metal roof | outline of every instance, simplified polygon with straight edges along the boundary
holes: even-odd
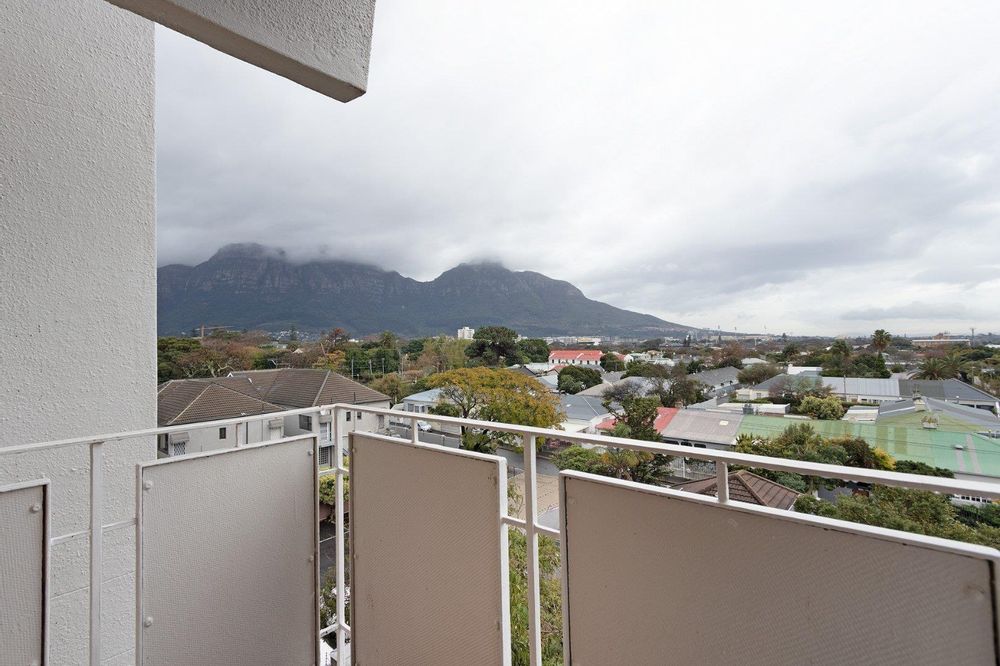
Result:
[[[684,409],[680,411],[674,416],[661,434],[663,438],[732,445],[739,430],[743,415],[709,411]]]
[[[927,429],[919,427],[852,422],[840,420],[817,420],[748,415],[743,418],[738,432],[770,437],[780,434],[789,426],[800,423],[809,423],[821,436],[830,438],[842,436],[861,437],[869,444],[885,451],[896,459],[911,460],[950,470],[957,474],[969,474],[1000,477],[1000,439],[993,439],[974,433],[942,429]]]

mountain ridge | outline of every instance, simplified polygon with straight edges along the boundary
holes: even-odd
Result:
[[[201,324],[283,331],[293,326],[303,331],[320,331],[339,326],[359,336],[389,330],[408,336],[451,334],[462,326],[508,325],[524,335],[584,335],[652,337],[690,332],[695,328],[616,307],[587,298],[576,285],[532,271],[512,271],[495,262],[461,263],[426,283],[372,265],[343,260],[321,259],[293,263],[281,249],[250,243],[223,246],[209,259],[196,265],[168,264],[158,268],[158,328],[160,335],[186,332]]]

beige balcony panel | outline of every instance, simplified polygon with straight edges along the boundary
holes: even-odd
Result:
[[[437,665],[508,664],[510,659],[507,548],[507,530],[499,519],[506,507],[506,466],[502,458],[368,434],[350,434],[350,507],[352,582],[352,662],[358,664],[433,664]]]
[[[345,103],[365,93],[367,84],[375,5],[375,0],[324,0],[320,2],[299,0],[108,0],[114,4],[175,30],[235,57],[282,76]]]
[[[997,550],[827,520],[741,504],[720,505],[716,500],[584,474],[562,473],[568,610],[569,645],[573,664],[700,664],[848,664],[996,664],[994,569]]]
[[[206,666],[217,664],[311,666],[317,662],[318,638],[317,512],[315,439],[310,435],[267,443],[158,461],[141,466],[139,519],[140,551],[138,558],[140,613],[137,629],[138,664]]]
[[[45,660],[45,605],[47,578],[46,485],[41,482],[0,487],[0,664],[42,664]]]

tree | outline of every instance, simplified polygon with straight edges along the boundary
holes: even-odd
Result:
[[[548,345],[543,339],[535,338],[526,338],[518,341],[518,347],[523,360],[530,362],[541,363],[548,362],[550,350]]]
[[[737,439],[735,449],[740,452],[802,461],[882,469],[892,469],[892,461],[885,453],[871,450],[866,454],[859,449],[861,444],[871,449],[864,440],[853,438],[825,439],[808,424],[790,425],[775,438],[757,437]],[[815,477],[804,477],[797,474],[761,469],[755,470],[758,474],[802,492],[813,492],[822,485],[831,487],[841,482]]]
[[[937,380],[949,378],[948,370],[942,359],[931,357],[924,360],[921,364],[918,372],[915,376],[916,379],[931,380]]]
[[[178,364],[178,360],[184,355],[197,350],[201,348],[201,343],[196,339],[177,337],[162,337],[157,340],[158,382],[162,383],[169,380],[184,378],[188,376],[185,370]]]
[[[771,363],[765,364],[756,364],[750,365],[739,371],[737,379],[739,383],[745,385],[754,386],[782,373],[782,369]]]
[[[560,563],[559,545],[550,537],[541,535],[538,542],[539,584],[541,613],[539,618],[541,635],[543,666],[553,666],[563,664],[562,643],[562,583],[559,575]],[[518,529],[509,529],[509,575],[512,666],[528,666],[530,659],[528,621],[527,542],[524,533]]]
[[[670,369],[667,365],[654,364],[643,361],[633,361],[627,364],[624,378],[633,377],[659,377],[664,378],[670,376]]]
[[[614,352],[609,352],[602,355],[600,362],[603,369],[607,372],[622,372],[625,368],[625,364],[622,356]]]
[[[795,511],[887,528],[990,546],[995,548],[1000,546],[1000,529],[987,525],[979,525],[972,527],[961,522],[956,509],[947,496],[927,491],[881,486],[873,486],[868,494],[840,495],[834,503],[807,496],[800,497],[795,504]]]
[[[659,392],[660,398],[663,405],[671,407],[679,404],[683,406],[705,401],[704,385],[686,374],[682,366],[678,366],[674,371],[668,383],[664,385],[664,390]]]
[[[425,340],[421,348],[422,352],[416,362],[417,367],[422,371],[435,373],[447,371],[465,366],[467,359],[466,352],[472,341],[452,339],[442,336]]]
[[[801,414],[807,415],[817,419],[826,420],[838,420],[843,416],[845,411],[839,399],[833,396],[821,397],[811,396],[807,396],[801,401],[797,411]]]
[[[429,387],[441,389],[440,394],[442,401],[454,405],[462,417],[498,422],[541,427],[551,427],[561,422],[563,418],[558,400],[535,379],[510,370],[476,367],[457,369],[431,376],[426,380]],[[510,439],[498,433],[471,431],[462,426],[462,447],[485,452],[494,452],[497,445]]]
[[[921,474],[931,476],[935,476],[947,478],[954,478],[954,473],[950,470],[946,468],[935,467],[921,462],[909,460],[898,460],[895,465],[894,470],[901,473]]]
[[[575,443],[553,455],[551,460],[559,470],[569,469],[596,474],[608,475],[600,450],[593,448],[588,448]]]
[[[559,391],[568,394],[575,394],[590,387],[598,385],[602,383],[601,373],[595,369],[579,366],[570,365],[563,368],[558,375],[558,382],[557,386]]]
[[[829,353],[826,360],[823,364],[823,372],[825,375],[846,376],[850,373],[852,348],[844,339],[839,339],[834,341],[829,350]]]
[[[521,353],[517,341],[517,333],[510,328],[499,326],[487,326],[476,330],[472,342],[465,351],[466,355],[472,364],[492,367],[509,366],[521,362]]]
[[[892,337],[885,329],[877,329],[872,336],[872,346],[876,351],[880,357],[892,342]]]
[[[371,388],[388,396],[393,404],[397,403],[404,397],[412,393],[412,384],[404,383],[403,379],[397,374],[388,374],[372,381]]]
[[[621,436],[644,441],[659,441],[659,434],[654,427],[660,405],[659,397],[629,397],[616,409],[609,405],[604,405],[615,415],[616,425],[625,428],[624,432],[619,431]]]

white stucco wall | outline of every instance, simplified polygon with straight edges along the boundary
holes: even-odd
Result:
[[[367,83],[374,14],[375,0],[328,0],[308,2],[301,0],[108,0],[116,4],[169,27],[231,55],[280,75],[340,101],[349,101],[364,93]]]
[[[0,446],[151,427],[156,425],[153,27],[149,22],[99,0],[75,0],[69,3],[32,0],[1,0],[0,11],[0,291]],[[52,546],[51,664],[86,664],[89,645],[89,539],[83,534]],[[59,537],[89,528],[89,451],[80,448],[0,457],[0,484],[45,476],[53,480],[52,537]],[[104,532],[102,661],[109,664],[132,663],[134,588],[133,530],[129,527]],[[134,516],[134,464],[156,456],[154,439],[105,444],[105,525]]]

